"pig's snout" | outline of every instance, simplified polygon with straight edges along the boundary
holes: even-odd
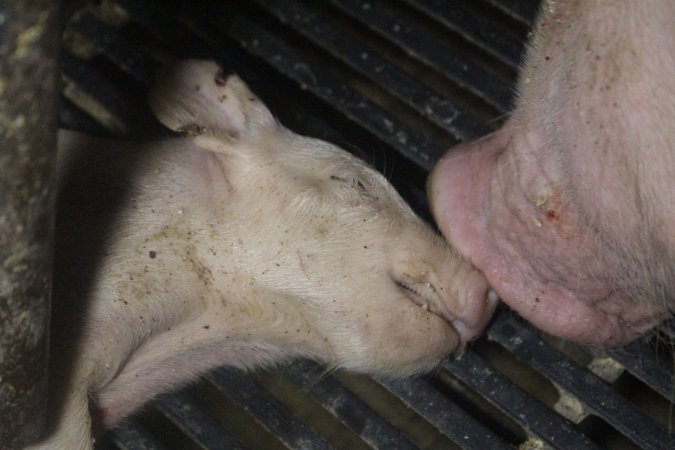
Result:
[[[405,297],[424,311],[438,316],[448,323],[457,337],[458,344],[453,353],[461,353],[466,344],[480,335],[492,316],[497,304],[497,295],[490,288],[483,274],[448,248],[444,242],[438,242],[438,249],[429,249],[429,253],[438,253],[436,261],[432,263],[393,258],[395,262],[390,274],[391,279]],[[415,251],[403,252],[411,255],[421,254],[420,248]],[[453,255],[449,259],[446,254]]]
[[[452,289],[445,286],[434,272],[424,272],[417,277],[406,274],[402,276],[392,277],[395,283],[410,300],[424,310],[443,318],[457,332],[459,344],[454,353],[461,353],[465,344],[479,336],[492,315],[498,300],[496,293],[489,288],[483,276],[475,271],[468,275],[464,282],[464,292],[457,292],[451,295]]]

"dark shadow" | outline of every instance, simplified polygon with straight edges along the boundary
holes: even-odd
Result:
[[[51,322],[49,408],[50,414],[45,435],[53,431],[53,418],[61,416],[66,393],[70,390],[70,383],[77,381],[74,377],[75,362],[83,341],[83,328],[90,302],[94,280],[100,270],[121,212],[129,201],[130,189],[139,162],[146,154],[141,150],[128,150],[129,143],[124,141],[109,141],[83,136],[74,147],[73,157],[64,169],[56,206],[54,273]]]

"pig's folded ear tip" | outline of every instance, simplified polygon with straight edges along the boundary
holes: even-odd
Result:
[[[224,70],[219,66],[215,74],[214,79],[215,84],[219,86],[225,86],[229,77],[229,76],[225,74]]]
[[[211,61],[218,66],[217,67],[216,72],[214,76],[214,82],[219,86],[224,86],[231,80],[235,80],[240,83],[244,83],[243,79],[239,75],[237,72],[231,69],[226,69],[221,65],[214,61]]]

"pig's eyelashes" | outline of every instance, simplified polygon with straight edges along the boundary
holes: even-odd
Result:
[[[342,177],[335,175],[331,175],[330,178],[332,180],[342,182],[348,184],[352,187],[356,189],[363,194],[368,194],[368,190],[365,186],[363,182],[359,179],[355,177]]]

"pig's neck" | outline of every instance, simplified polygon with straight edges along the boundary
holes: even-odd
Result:
[[[187,205],[181,210],[177,210],[170,221],[153,229],[133,228],[120,240],[117,253],[113,252],[102,269],[93,295],[99,298],[92,305],[101,305],[105,315],[92,311],[88,334],[95,336],[115,336],[115,342],[98,340],[91,350],[97,354],[97,367],[93,367],[92,394],[101,410],[104,425],[112,425],[161,391],[173,388],[214,367],[224,365],[246,368],[277,363],[298,356],[317,358],[330,353],[326,342],[304,317],[303,311],[289,298],[257,284],[250,264],[245,264],[250,252],[228,228],[227,224],[210,222]],[[129,224],[143,223],[131,216]]]
[[[152,264],[139,258],[127,262],[125,273],[109,277],[104,281],[105,287],[114,286],[109,301],[116,305],[119,316],[113,319],[115,328],[123,324],[141,334],[143,338],[137,341],[138,349],[153,339],[163,338],[165,332],[173,332],[187,323],[199,324],[205,331],[197,334],[206,338],[214,334],[221,335],[229,339],[263,340],[282,345],[298,345],[303,347],[310,344],[303,339],[293,339],[285,333],[291,328],[303,330],[305,334],[311,333],[302,315],[290,301],[258,285],[252,275],[231,264],[212,265],[204,261],[198,251],[172,243],[172,247],[153,246],[147,253],[155,255]],[[93,325],[91,329],[101,329],[110,318],[94,317],[102,321]],[[136,314],[129,314],[130,308]]]
[[[102,413],[103,424],[111,426],[159,392],[172,388],[211,368],[222,365],[244,368],[273,364],[297,356],[319,357],[328,353],[325,341],[305,319],[301,311],[291,300],[258,285],[241,260],[246,252],[237,241],[209,231],[215,229],[215,225],[194,226],[180,214],[172,223],[144,232],[138,230],[126,239],[133,241],[121,248],[135,248],[132,258],[128,254],[112,255],[102,273],[107,275],[96,285],[109,296],[106,317],[101,317],[92,311],[94,317],[89,333],[100,336],[116,336],[116,342],[98,341],[96,348],[100,365],[94,369],[93,395]]]

